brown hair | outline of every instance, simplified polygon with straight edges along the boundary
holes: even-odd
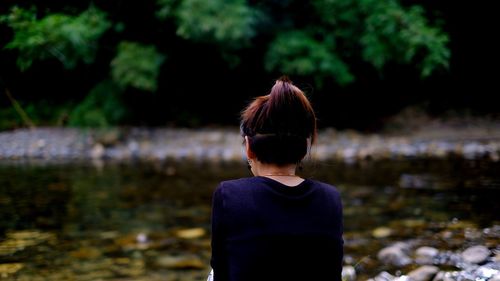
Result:
[[[315,141],[316,135],[316,119],[314,111],[309,101],[303,92],[297,87],[286,77],[282,77],[278,79],[268,95],[258,97],[252,102],[242,111],[240,127],[242,135],[248,137],[250,148],[256,155],[257,159],[264,163],[270,163],[282,165],[300,162],[307,153],[308,147],[308,143],[307,139],[311,139],[311,144]]]

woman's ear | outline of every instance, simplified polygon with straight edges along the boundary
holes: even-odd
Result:
[[[255,153],[251,150],[248,136],[245,136],[245,141],[246,151],[247,159],[255,159]]]

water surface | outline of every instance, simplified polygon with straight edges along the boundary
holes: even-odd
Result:
[[[203,280],[206,276],[210,252],[210,206],[212,193],[219,181],[232,178],[250,176],[243,163],[204,163],[182,162],[144,163],[55,163],[47,164],[19,162],[0,163],[0,275],[7,279],[17,280]],[[346,263],[355,265],[361,281],[383,270],[391,270],[377,261],[376,254],[383,247],[397,241],[414,241],[419,245],[427,245],[452,251],[462,249],[472,244],[497,245],[500,231],[500,163],[488,161],[453,159],[444,159],[367,161],[350,164],[339,162],[310,162],[305,165],[302,175],[334,184],[341,191],[344,207]]]

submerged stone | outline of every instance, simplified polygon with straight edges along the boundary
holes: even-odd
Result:
[[[21,263],[6,263],[4,264],[0,264],[0,276],[3,278],[7,278],[8,276],[13,274],[17,272],[22,269],[24,265]]]
[[[184,239],[193,239],[202,237],[206,234],[206,230],[203,228],[188,228],[190,229],[185,229],[177,230],[175,233],[176,237]]]
[[[99,257],[102,255],[102,251],[99,249],[95,247],[82,247],[74,251],[70,252],[70,256],[79,259],[94,259]]]
[[[392,234],[393,230],[387,227],[378,227],[372,231],[372,236],[375,238],[384,238],[388,237]]]
[[[199,258],[195,256],[189,255],[178,256],[168,255],[164,255],[156,258],[156,265],[160,267],[172,269],[202,269],[206,268],[205,263]]]

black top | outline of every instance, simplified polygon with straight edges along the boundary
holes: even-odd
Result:
[[[291,187],[266,177],[252,177],[221,182],[213,194],[212,211],[212,252],[211,265],[214,270],[214,281],[277,280],[311,280],[315,281],[322,280],[340,281],[343,256],[343,231],[342,208],[340,194],[333,186],[307,178],[299,185]]]

